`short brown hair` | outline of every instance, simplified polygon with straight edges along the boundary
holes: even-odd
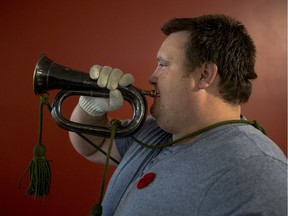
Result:
[[[218,14],[216,15],[206,15],[194,18],[174,18],[163,25],[161,29],[164,34],[168,35],[180,31],[187,31],[189,34],[189,39],[186,50],[187,58],[192,69],[199,66],[206,62],[217,64],[218,72],[220,76],[219,91],[225,101],[235,104],[247,102],[252,92],[252,84],[250,80],[258,78],[254,70],[256,50],[253,40],[249,35],[244,25],[236,19],[224,15]]]

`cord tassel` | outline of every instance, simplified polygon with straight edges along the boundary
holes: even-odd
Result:
[[[41,96],[40,100],[39,121],[38,141],[34,148],[33,154],[33,158],[29,165],[27,169],[24,173],[20,178],[18,182],[18,186],[20,189],[20,184],[23,177],[29,172],[30,172],[30,184],[27,190],[27,195],[33,196],[36,197],[45,197],[49,194],[50,190],[51,175],[51,171],[49,162],[46,158],[46,149],[44,145],[42,143],[42,132],[43,110],[43,105],[48,105],[49,110],[50,108],[48,101],[48,97]]]

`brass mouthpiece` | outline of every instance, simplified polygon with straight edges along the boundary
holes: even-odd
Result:
[[[143,90],[141,89],[140,91],[143,95],[148,96],[155,98],[156,96],[156,91],[154,90]]]

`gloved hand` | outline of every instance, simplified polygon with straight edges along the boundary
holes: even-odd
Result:
[[[117,88],[119,87],[125,87],[129,85],[134,83],[134,79],[133,75],[129,74],[125,74],[119,69],[114,69],[108,66],[103,66],[95,65],[91,67],[89,74],[91,79],[97,80],[97,85],[102,88],[106,88],[110,90],[109,94],[109,98],[92,97],[86,96],[81,96],[79,100],[79,104],[89,115],[94,116],[99,116],[103,115],[107,112],[114,111],[121,107],[124,101],[123,97],[121,93]]]

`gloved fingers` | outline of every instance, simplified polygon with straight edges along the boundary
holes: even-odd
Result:
[[[108,80],[111,72],[112,72],[113,69],[111,67],[107,66],[103,66],[101,69],[99,77],[97,81],[97,85],[102,88],[108,87],[107,86]]]
[[[107,98],[98,98],[86,96],[80,96],[79,100],[79,104],[82,108],[84,110],[90,115],[95,117],[96,116],[100,116],[107,112],[109,108],[109,99]]]
[[[93,65],[90,69],[89,74],[90,78],[96,80],[99,78],[100,72],[102,68],[102,66],[98,65]]]
[[[121,93],[118,89],[116,89],[109,92],[109,111],[114,111],[121,107],[123,105],[124,101],[123,97]]]
[[[89,74],[91,79],[97,80],[97,85],[102,88],[106,88],[106,87],[110,90],[115,90],[118,86],[123,87],[125,87],[129,85],[134,83],[134,78],[132,74],[123,74],[123,72],[119,69],[113,69],[109,66],[105,66],[103,67],[99,65],[95,65],[91,67]]]
[[[119,83],[118,85],[122,87],[125,87],[131,84],[132,86],[134,82],[134,78],[132,74],[125,74],[120,78]]]
[[[96,97],[82,96],[79,99],[79,105],[90,115],[95,117],[96,116],[100,116],[107,112],[114,111],[118,109],[123,105],[124,101],[123,97],[121,93],[117,88],[116,90],[112,90],[109,94],[109,98]]]
[[[123,74],[123,72],[119,69],[115,68],[117,69],[113,69],[110,74],[108,82],[107,87],[109,90],[115,90],[118,86],[119,81]]]

